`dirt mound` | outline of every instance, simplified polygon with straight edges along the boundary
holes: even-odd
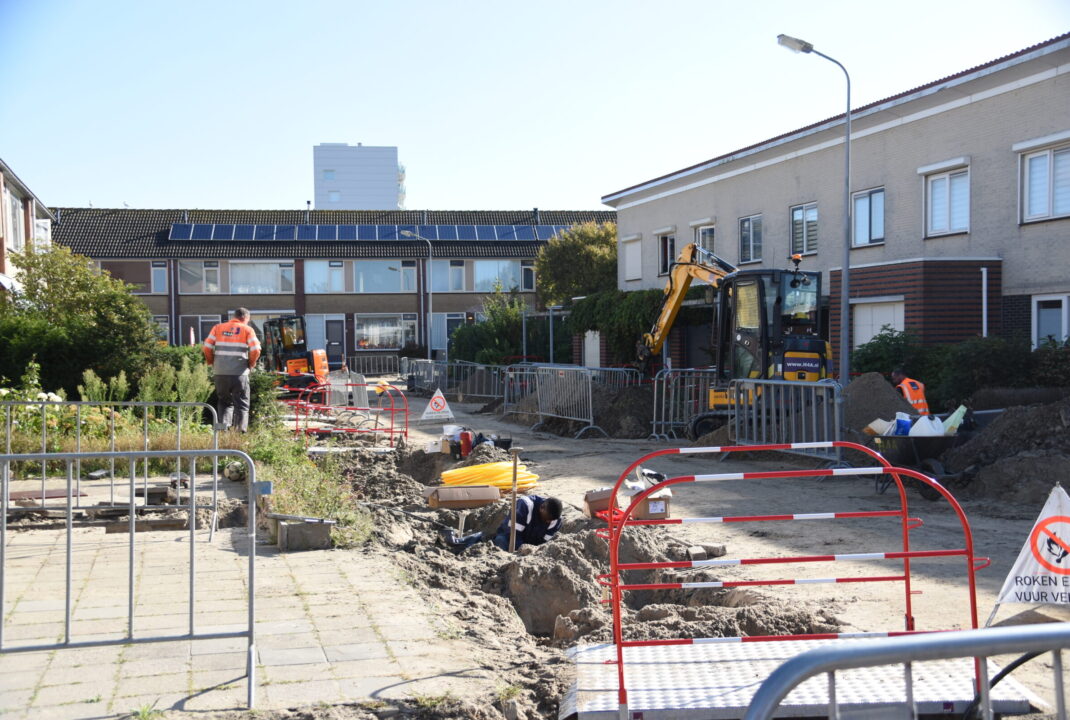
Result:
[[[1070,388],[1061,387],[1047,388],[1003,388],[996,387],[981,389],[974,393],[967,404],[971,409],[977,411],[1030,405],[1051,403],[1070,396]]]
[[[695,447],[719,447],[735,444],[731,437],[730,425],[726,424],[700,437],[691,444]]]
[[[639,439],[650,436],[654,407],[654,391],[650,384],[628,386],[618,390],[613,390],[597,385],[592,390],[592,400],[594,424],[604,430],[610,438]],[[535,395],[531,394],[522,399],[513,412],[506,415],[505,420],[522,424],[532,424],[537,421],[539,405]],[[573,436],[584,427],[586,423],[547,416],[538,430],[562,436]],[[584,436],[598,434],[592,431]]]
[[[963,444],[944,453],[941,459],[950,472],[958,472],[973,466],[977,473],[975,479],[961,493],[967,496],[999,497],[1007,500],[1033,504],[1044,501],[1053,484],[1070,474],[1070,397],[1055,402],[1037,406],[1008,408],[990,424]]]
[[[880,373],[870,372],[857,377],[843,390],[844,406],[844,424],[846,429],[859,433],[874,419],[894,420],[897,412],[914,413],[913,408],[889,382]]]
[[[472,450],[467,458],[457,463],[456,467],[464,467],[489,463],[508,461],[512,460],[511,454],[505,450],[485,443],[481,443]]]
[[[351,485],[355,499],[387,505],[406,505],[421,501],[424,486],[410,476],[399,472],[397,465],[397,452],[379,453],[369,450],[355,452],[347,455],[340,462],[342,475]]]

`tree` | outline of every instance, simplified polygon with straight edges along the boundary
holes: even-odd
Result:
[[[616,224],[611,222],[603,224],[589,222],[576,225],[559,233],[540,249],[535,262],[538,279],[538,293],[541,301],[547,305],[567,304],[572,298],[615,289],[617,284]]]
[[[99,271],[88,258],[73,253],[64,246],[49,246],[11,255],[23,290],[13,299],[0,302],[0,376],[17,377],[35,356],[42,367],[42,385],[47,390],[65,389],[73,397],[86,369],[92,369],[100,378],[109,379],[124,371],[131,377],[140,376],[146,360],[156,344],[155,326],[147,307],[131,293],[132,286]]]

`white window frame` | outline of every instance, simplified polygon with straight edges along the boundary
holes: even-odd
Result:
[[[160,340],[167,344],[171,344],[170,327],[170,319],[168,315],[153,315],[152,319],[157,326]]]
[[[178,326],[180,334],[183,326],[183,318],[197,318],[196,323],[198,332],[203,328],[205,323],[211,323],[213,326],[221,321],[221,316],[217,314],[210,314],[202,315],[193,314],[189,315],[179,315],[177,328]],[[178,337],[176,345],[184,345],[188,343],[188,338]],[[203,344],[204,340],[207,336],[207,333],[203,333],[203,337],[196,337],[196,344]]]
[[[345,293],[345,271],[344,262],[340,260],[305,260],[304,290],[305,294],[340,294]],[[312,284],[313,280],[309,272],[312,268],[318,270],[321,266],[326,270],[325,277],[325,290],[315,289]]]
[[[968,233],[970,224],[970,174],[969,165],[942,172],[936,172],[925,176],[925,219],[926,237],[937,237],[956,234]],[[952,184],[955,179],[964,176],[966,184],[966,216],[965,223],[962,227],[952,225]],[[933,209],[933,183],[943,180],[946,184],[946,196],[943,200],[946,208],[946,217],[942,219],[947,223],[946,227],[940,228],[934,226]]]
[[[522,281],[522,267],[519,260],[506,258],[480,258],[473,261],[473,285],[472,289],[474,292],[487,293],[493,292],[493,289],[482,289],[479,284],[479,264],[493,262],[498,264],[496,279],[495,283],[500,283],[503,292],[510,292],[514,286],[520,288]],[[508,284],[503,280],[501,271],[503,263],[513,264],[516,275],[517,283],[513,284]]]
[[[20,252],[26,248],[25,225],[25,208],[21,198],[5,187],[5,198],[7,206],[3,210],[8,220],[8,230],[5,241],[12,250]]]
[[[220,272],[219,261],[214,260],[196,261],[179,260],[179,274],[178,295],[214,295],[222,293],[222,286],[220,282]],[[194,268],[199,266],[200,290],[192,291],[182,289],[182,274],[183,268]],[[206,290],[209,285],[208,277],[214,275],[215,290]]]
[[[168,291],[168,272],[167,261],[151,261],[150,270],[150,292],[156,294],[166,294]]]
[[[866,247],[885,243],[886,194],[885,189],[883,186],[857,192],[852,195],[852,247]],[[864,200],[866,204],[866,216],[869,218],[866,241],[860,241],[857,231],[857,218],[862,217],[858,210],[859,200]],[[881,197],[881,221],[878,238],[874,235],[873,208],[873,199],[878,193]]]
[[[1056,212],[1055,207],[1056,180],[1055,171],[1055,164],[1056,156],[1064,157],[1066,162],[1070,163],[1070,145],[1066,144],[1020,154],[1020,172],[1019,176],[1021,217],[1023,223],[1067,217],[1070,217],[1070,207],[1061,212]],[[1044,210],[1040,212],[1030,213],[1029,201],[1031,188],[1030,183],[1029,163],[1032,158],[1047,157],[1047,171],[1046,176],[1047,190]]]
[[[694,241],[695,245],[711,253],[715,253],[715,225],[711,224],[706,224],[694,227]]]
[[[763,242],[762,233],[762,214],[758,213],[748,216],[740,217],[737,224],[739,235],[739,264],[758,263],[762,262],[761,251]],[[754,239],[754,230],[755,220],[758,224],[758,254],[755,258],[754,253],[755,244]],[[744,252],[744,224],[747,223],[747,231],[748,253],[746,258]]]
[[[621,246],[621,256],[624,267],[624,280],[628,281],[641,280],[643,271],[642,260],[642,235],[634,235],[622,239]]]
[[[676,250],[675,246],[676,240],[674,231],[665,233],[659,233],[656,235],[659,261],[658,268],[658,275],[663,276],[669,274],[672,266],[676,259]]]
[[[416,292],[416,260],[382,259],[356,259],[352,265],[352,274],[354,285],[354,293],[359,294],[408,294]],[[372,267],[385,268],[387,272],[395,273],[397,281],[394,289],[380,290],[363,290],[362,268],[372,269]]]
[[[230,294],[291,295],[295,293],[295,275],[294,264],[292,260],[286,261],[239,260],[231,260],[228,265],[228,277]],[[241,266],[254,265],[276,266],[275,285],[276,289],[268,292],[262,292],[245,290],[238,292],[234,290],[235,286],[233,274],[235,268]],[[288,274],[289,290],[284,289],[283,282]]]
[[[413,313],[354,313],[353,317],[354,325],[354,351],[380,351],[394,349],[400,349],[406,345],[406,334],[414,344],[418,342],[417,329],[417,315]],[[373,347],[360,345],[361,333],[359,323],[362,318],[386,319],[391,318],[397,320],[398,325],[401,329],[401,343],[395,347],[391,346],[379,346]],[[406,333],[406,327],[411,331]]]
[[[537,285],[537,274],[534,260],[521,260],[521,283],[520,290],[523,292],[535,292]]]
[[[816,201],[799,205],[792,206],[789,211],[789,226],[790,230],[789,249],[789,254],[813,255],[817,253],[818,239],[818,209]],[[795,217],[798,212],[800,216],[802,235],[799,239],[799,249],[796,249],[796,222]],[[809,230],[812,225],[813,229],[812,247],[808,245],[811,239]],[[808,217],[812,212],[812,218]]]
[[[1048,295],[1037,295],[1031,297],[1031,336],[1033,349],[1039,347],[1041,338],[1038,337],[1038,303],[1043,302],[1059,301],[1061,305],[1061,318],[1064,336],[1056,340],[1064,343],[1070,335],[1070,295],[1064,294],[1050,294]]]

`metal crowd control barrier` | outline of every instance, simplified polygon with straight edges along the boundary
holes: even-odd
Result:
[[[346,358],[347,366],[351,371],[365,375],[396,375],[402,372],[397,354],[369,354],[359,353]]]
[[[524,402],[530,398],[534,398],[537,402],[536,381],[536,370],[534,366],[526,365],[511,365],[504,368],[502,413],[507,414],[523,414],[538,415],[538,403]]]
[[[707,411],[709,404],[709,393],[716,381],[716,370],[703,370],[691,369],[663,370],[657,373],[654,380],[654,417],[652,423],[651,439],[667,440],[686,436],[686,431],[692,418]]]
[[[836,671],[857,668],[903,664],[905,689],[904,708],[913,718],[919,717],[914,701],[912,664],[920,661],[956,658],[978,658],[982,674],[979,690],[982,717],[992,719],[990,684],[987,679],[987,658],[998,654],[1052,652],[1052,669],[1057,718],[1063,720],[1067,718],[1061,649],[1070,648],[1070,623],[1053,623],[892,638],[878,643],[860,643],[856,645],[815,648],[786,661],[767,677],[753,697],[743,720],[767,720],[773,717],[779,704],[792,690],[811,677],[827,673],[829,690],[829,718],[839,718],[839,708],[836,695]]]
[[[10,463],[64,463],[66,479],[65,507],[66,511],[66,547],[64,629],[62,642],[31,645],[7,646],[4,639],[4,617],[0,617],[0,654],[158,642],[181,640],[200,640],[247,637],[247,702],[249,709],[255,705],[255,569],[256,539],[255,466],[251,458],[242,451],[227,449],[201,450],[40,453],[11,453],[0,455],[0,584],[0,607],[5,607],[8,514],[34,509],[13,507],[9,505]],[[125,636],[113,639],[72,640],[72,547],[75,467],[83,461],[94,459],[126,460],[129,466],[128,500],[129,522],[127,624]],[[137,463],[155,459],[172,459],[179,465],[184,458],[189,460],[191,492],[187,507],[189,514],[189,573],[188,632],[180,634],[139,636],[135,634],[135,533],[136,510],[135,500]],[[210,457],[216,461],[223,455],[240,457],[248,470],[247,522],[248,544],[248,597],[247,624],[245,630],[204,633],[197,633],[195,621],[196,560],[195,541],[197,509],[205,507],[196,505],[195,480],[196,458]]]
[[[41,454],[63,450],[79,453],[93,448],[87,446],[104,444],[111,455],[107,456],[109,492],[108,506],[115,506],[115,452],[137,450],[148,451],[151,443],[160,446],[159,421],[172,422],[174,430],[174,450],[183,450],[183,429],[200,422],[206,413],[211,420],[211,449],[218,449],[218,425],[216,408],[205,403],[179,402],[101,401],[41,401],[0,401],[5,433],[5,453],[9,455],[22,448],[14,448],[15,439],[21,435],[26,441],[39,442]],[[212,470],[211,542],[218,518],[218,464],[213,459]],[[148,504],[149,463],[146,458],[141,467],[142,489],[146,502],[143,508],[167,509],[174,506]],[[122,411],[132,411],[128,428],[136,424],[140,437],[121,438]],[[48,497],[46,488],[47,462],[41,462],[40,509],[46,508]],[[79,459],[74,466],[76,498],[82,497],[81,487],[83,481],[82,464]],[[176,493],[181,497],[181,462],[175,462]],[[79,511],[88,509],[77,503],[73,509]],[[97,427],[96,437],[89,433],[93,426]],[[73,436],[64,430],[67,426],[73,430]],[[103,422],[104,435],[100,435],[100,426]],[[150,442],[154,429],[156,433]]]
[[[594,423],[594,414],[592,388],[593,377],[591,372],[584,368],[536,367],[536,388],[540,420],[532,429],[536,429],[544,423],[546,417],[554,417],[586,423],[573,437],[578,438],[588,430],[597,430],[608,438],[608,434]]]
[[[834,381],[802,382],[775,380],[748,380],[732,380],[728,394],[734,408],[732,419],[735,441],[743,445],[789,444],[795,446],[806,444],[806,449],[787,451],[809,455],[814,455],[833,461],[840,460],[839,446],[812,444],[837,441],[843,439],[843,428],[841,386]]]
[[[880,464],[875,467],[770,471],[694,475],[670,477],[635,495],[625,510],[607,513],[608,528],[598,531],[609,543],[610,572],[598,580],[610,590],[621,717],[627,717],[627,691],[623,650],[628,647],[736,642],[764,642],[778,640],[810,640],[893,636],[916,632],[912,609],[910,561],[914,558],[965,557],[968,586],[970,628],[978,628],[975,573],[989,564],[988,558],[975,558],[972,533],[963,509],[951,494],[936,481],[914,470],[892,466],[872,449],[854,443],[834,442],[770,445],[680,448],[666,449],[648,453],[629,465],[616,481],[609,507],[617,508],[617,496],[625,480],[643,463],[661,456],[763,451],[768,450],[801,451],[842,447],[867,454]],[[904,587],[905,630],[862,633],[834,633],[656,640],[623,640],[622,596],[625,591],[668,589],[687,589],[855,582],[902,582]],[[619,547],[622,532],[627,526],[708,523],[859,519],[897,517],[901,534],[902,550],[827,555],[664,562],[629,563],[621,561]],[[821,476],[868,476],[889,474],[898,488],[900,508],[895,510],[832,512],[801,514],[632,520],[631,515],[648,496],[671,485],[724,480],[753,480]],[[623,583],[621,571],[732,566],[875,560],[900,560],[903,568],[902,574],[853,577],[662,583]],[[910,531],[923,525],[921,519],[909,517],[907,496],[903,477],[913,478],[934,488],[949,504],[958,518],[964,537],[963,548],[916,551],[910,549]]]
[[[291,404],[294,411],[294,433],[307,438],[312,435],[384,435],[393,445],[399,436],[408,439],[409,417],[408,399],[398,387],[381,381],[377,383],[349,383],[343,393],[328,385],[315,385],[301,389],[295,401]],[[332,400],[335,396],[363,400],[363,404],[333,404]],[[376,405],[369,401],[375,396]]]

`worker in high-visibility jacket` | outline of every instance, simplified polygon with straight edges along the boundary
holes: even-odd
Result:
[[[250,312],[244,308],[237,308],[231,320],[215,325],[204,342],[203,351],[206,360],[213,368],[220,424],[225,428],[235,428],[244,433],[248,430],[250,389],[249,374],[262,353],[260,343],[253,329],[249,324]]]
[[[905,399],[913,406],[915,412],[919,415],[929,415],[930,413],[925,394],[925,388],[924,384],[907,376],[901,368],[897,368],[892,371],[891,376],[892,382],[902,394]]]

